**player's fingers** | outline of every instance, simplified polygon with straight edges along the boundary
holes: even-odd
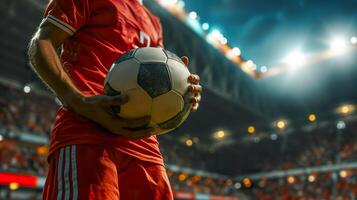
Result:
[[[189,82],[193,84],[199,84],[200,80],[200,77],[199,76],[195,74],[191,74],[188,78]]]
[[[128,128],[134,128],[143,127],[148,125],[151,119],[150,117],[142,117],[144,118],[134,119],[122,119],[123,127]]]
[[[182,62],[186,65],[187,68],[189,64],[189,58],[186,56],[182,56],[184,57],[181,57]]]
[[[188,88],[189,91],[193,93],[201,93],[202,91],[202,86],[200,85],[195,85],[191,84]]]
[[[192,109],[191,107],[191,112],[196,112],[198,110],[199,104],[193,104]]]
[[[123,94],[119,95],[113,96],[103,96],[103,99],[101,99],[100,104],[103,106],[119,106],[126,103],[129,99],[127,95]]]
[[[191,103],[200,103],[201,101],[201,95],[197,95],[199,96],[196,96],[191,99]]]

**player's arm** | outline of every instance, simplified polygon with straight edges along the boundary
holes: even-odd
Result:
[[[28,56],[34,70],[38,75],[58,97],[65,105],[79,114],[99,124],[111,132],[116,134],[125,135],[132,138],[138,138],[150,136],[152,133],[152,129],[148,128],[136,129],[134,131],[130,128],[135,128],[144,126],[148,123],[149,119],[125,120],[114,117],[108,110],[113,105],[120,105],[124,103],[129,99],[125,96],[118,96],[112,97],[104,95],[89,97],[84,96],[74,85],[68,75],[64,70],[61,62],[57,54],[56,50],[64,41],[68,39],[71,35],[49,22],[44,22],[33,37],[29,45]]]
[[[38,30],[32,39],[29,45],[28,55],[33,68],[38,75],[61,100],[67,106],[73,109],[71,105],[73,105],[75,100],[81,97],[81,92],[75,87],[70,79],[63,69],[62,65],[56,51],[64,41],[70,37],[70,34],[64,31],[51,23],[45,22]]]

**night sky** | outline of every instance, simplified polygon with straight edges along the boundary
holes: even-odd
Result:
[[[342,36],[350,37],[357,34],[357,0],[309,0],[276,0],[272,1],[254,0],[186,0],[186,9],[190,11],[196,11],[200,17],[201,22],[208,22],[212,28],[217,28],[227,37],[230,44],[241,48],[243,57],[254,60],[258,66],[265,65],[270,66],[281,62],[288,52],[298,48],[306,52],[314,52],[328,47],[329,40],[333,37]]]

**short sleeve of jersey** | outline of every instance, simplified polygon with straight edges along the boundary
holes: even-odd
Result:
[[[51,0],[48,5],[44,17],[44,21],[47,21],[55,25],[68,33],[72,35],[81,27],[85,24],[89,17],[90,16],[92,0]]]
[[[160,20],[159,19],[158,17],[156,21],[155,20],[155,25],[158,31],[159,36],[158,41],[158,46],[159,46],[163,48],[164,48],[163,37],[163,32]]]

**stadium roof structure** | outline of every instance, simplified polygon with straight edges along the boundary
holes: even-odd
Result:
[[[159,16],[164,26],[165,49],[166,48],[180,55],[188,55],[191,59],[190,69],[201,76],[204,88],[203,101],[198,113],[192,114],[191,119],[180,128],[177,132],[191,134],[199,137],[203,140],[214,131],[221,129],[229,130],[238,138],[243,137],[249,124],[255,124],[262,129],[269,129],[272,122],[280,118],[302,118],[313,112],[319,114],[329,114],[338,104],[357,100],[357,91],[354,87],[354,83],[357,77],[357,60],[356,51],[351,52],[346,59],[329,60],[320,63],[318,67],[298,69],[260,80],[254,80],[233,63],[224,55],[186,25],[160,6],[153,0],[146,0],[146,5]],[[29,40],[41,20],[44,6],[43,1],[29,0],[4,0],[0,7],[1,27],[7,27],[0,30],[0,60],[1,76],[17,80],[25,84],[37,82],[38,80],[28,65],[26,51]],[[260,40],[257,40],[255,45],[257,47]]]
[[[217,95],[216,99],[211,101],[212,97],[206,99],[202,106],[203,108],[209,104],[213,109],[206,111],[215,117],[209,118],[209,114],[201,115],[210,121],[217,118],[226,119],[224,115],[230,112],[220,113],[219,108],[223,105],[231,110],[236,115],[228,115],[230,119],[236,120],[236,124],[240,123],[246,126],[250,124],[258,124],[262,128],[268,128],[270,123],[280,118],[287,118],[293,120],[306,119],[310,113],[316,113],[320,117],[333,118],[335,108],[342,104],[347,103],[355,104],[357,100],[357,92],[354,88],[353,82],[357,77],[357,49],[354,43],[348,41],[348,45],[352,49],[339,55],[315,61],[305,67],[292,67],[282,73],[257,80],[252,78],[217,49],[212,46],[205,38],[176,17],[172,15],[153,1],[147,0],[148,5],[160,18],[164,26],[165,47],[173,51],[192,58],[192,69],[201,76],[203,84],[211,95]],[[259,10],[254,10],[256,6],[247,7],[240,18],[248,20],[249,16],[254,17],[260,11],[264,16],[270,13],[264,10],[266,6],[257,6]],[[265,56],[267,61],[272,62],[272,54],[282,50],[273,47],[263,55],[254,55],[260,58]],[[317,5],[309,2],[308,10],[309,16],[304,19],[307,25],[311,26],[310,20],[314,22],[311,16]],[[279,32],[282,38],[291,35],[287,27],[291,18],[291,29],[297,19],[287,17],[283,25],[286,29],[286,35],[281,35],[283,31]],[[261,38],[251,39],[251,48],[259,53],[259,41],[265,40],[264,34],[260,34]],[[297,53],[290,55],[289,59],[298,62],[304,58]],[[315,44],[315,48],[322,49],[330,49],[324,44],[316,45],[317,41],[309,41]],[[273,6],[280,7],[275,1],[271,3],[275,5],[268,5],[270,10],[279,10]],[[349,31],[350,35],[357,34],[357,27],[352,27]],[[226,3],[237,7],[238,1],[226,1]],[[328,6],[324,6],[322,14],[328,12]],[[292,6],[295,2],[289,1],[286,6]],[[353,18],[351,23],[357,24],[357,18]],[[230,107],[228,102],[232,102],[236,107]],[[351,14],[350,9],[347,9],[347,15]],[[212,0],[206,4],[215,4]],[[275,29],[281,29],[277,23]],[[223,15],[223,11],[216,10]],[[280,43],[289,43],[285,40]],[[216,8],[208,8],[212,11]],[[303,26],[303,20],[299,27]],[[238,132],[242,130],[232,129]],[[267,34],[268,38],[273,37]],[[248,43],[246,48],[250,48]],[[192,4],[200,4],[196,2]],[[314,37],[319,37],[313,34]]]

